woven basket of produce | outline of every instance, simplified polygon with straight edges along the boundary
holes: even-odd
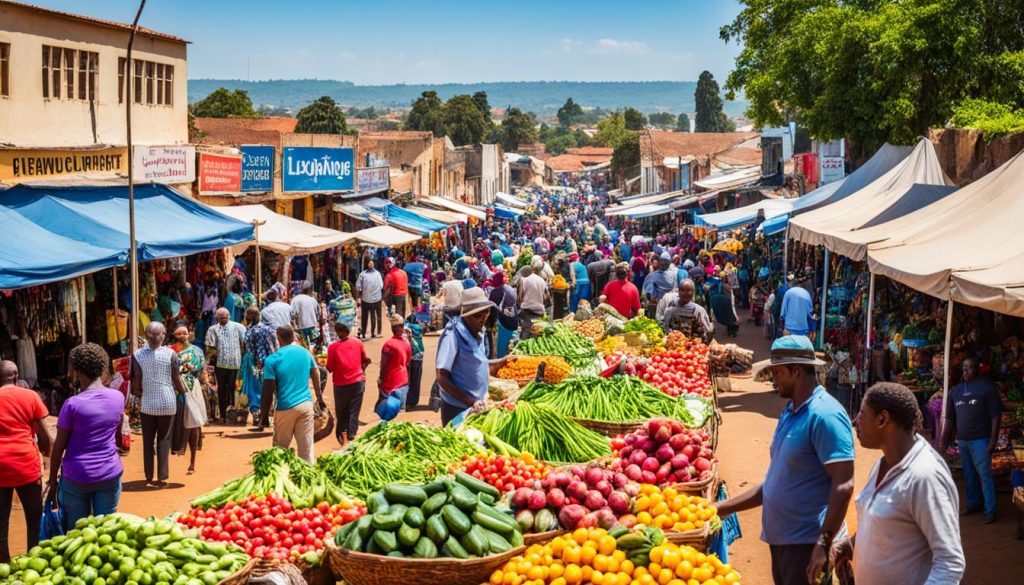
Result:
[[[564,358],[557,356],[511,355],[503,367],[498,370],[497,374],[498,378],[516,381],[522,387],[536,379],[540,365],[544,363],[543,382],[558,383],[565,379],[572,371],[572,367]]]
[[[707,553],[712,535],[709,527],[706,523],[702,528],[683,532],[665,532],[665,539],[677,545],[684,545],[692,547],[703,553]]]
[[[707,433],[710,441],[712,450],[716,450],[717,446],[719,430],[719,426],[721,423],[721,415],[719,410],[715,409],[714,412],[709,415],[701,429]]]
[[[707,479],[700,481],[670,484],[677,490],[682,493],[693,494],[699,495],[710,501],[714,501],[718,483],[718,462],[716,461],[712,464],[711,473]]]
[[[534,544],[544,544],[568,532],[565,530],[553,530],[540,533],[528,533],[523,535],[524,543],[527,547]]]
[[[624,435],[633,432],[646,425],[646,421],[623,422],[625,423],[573,418],[573,420],[582,426],[608,437],[614,437],[618,435]]]
[[[348,585],[392,585],[396,584],[439,585],[476,585],[487,582],[491,574],[512,558],[526,550],[524,545],[500,554],[462,560],[450,558],[433,559],[399,558],[341,549],[328,540],[326,550],[332,571]]]
[[[254,559],[233,574],[220,581],[217,585],[247,585],[252,578],[262,577],[275,572],[281,574],[289,585],[305,585],[307,582],[299,568],[290,563],[278,560],[264,559]]]

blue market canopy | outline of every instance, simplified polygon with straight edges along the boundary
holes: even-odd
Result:
[[[226,216],[207,206],[181,195],[166,185],[142,184],[135,186],[135,218],[139,262],[185,256],[228,247],[253,240],[254,226]],[[19,185],[3,192],[4,206],[44,229],[84,244],[123,252],[127,256],[130,245],[127,186],[80,187],[76,186],[50,187]]]
[[[514,209],[498,205],[493,207],[495,217],[501,219],[516,219],[525,213],[524,211]]]
[[[38,225],[16,212],[0,205],[0,220],[5,228],[5,243],[0,254],[0,289],[12,289],[28,287],[77,277],[103,269],[125,264],[127,260],[127,253],[122,250],[107,248],[71,239]]]
[[[371,198],[360,202],[363,206],[370,210],[371,214],[378,214],[385,223],[425,236],[435,232],[446,230],[450,225],[420,215],[412,211],[379,198]]]

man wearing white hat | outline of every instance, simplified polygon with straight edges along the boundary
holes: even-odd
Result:
[[[805,336],[792,335],[778,338],[772,345],[771,358],[753,365],[755,378],[765,367],[770,369],[773,385],[781,397],[789,400],[780,417],[770,447],[770,463],[765,480],[759,485],[719,504],[717,508],[721,517],[752,508],[762,506],[762,539],[770,545],[773,578],[776,585],[804,585],[818,582],[829,555],[833,540],[845,532],[844,520],[853,491],[854,455],[852,425],[843,406],[817,384],[816,368],[825,364],[816,357],[811,341]]]
[[[491,311],[495,306],[480,287],[474,287],[463,292],[460,315],[451,319],[440,336],[436,360],[436,379],[440,388],[442,425],[446,425],[457,416],[487,396],[489,365],[484,342],[483,330]]]

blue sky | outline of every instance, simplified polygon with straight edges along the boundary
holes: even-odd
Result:
[[[502,2],[462,0],[409,1],[365,0],[358,2],[334,0],[148,0],[141,22],[144,26],[190,39],[189,78],[275,79],[312,78],[347,80],[362,84],[556,80],[599,81],[693,80],[707,68],[721,81],[727,74],[739,49],[734,43],[726,45],[718,37],[719,26],[730,22],[740,9],[737,0],[506,0]],[[34,0],[38,5],[130,23],[139,0]]]

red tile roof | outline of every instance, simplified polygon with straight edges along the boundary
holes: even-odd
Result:
[[[713,156],[759,135],[755,132],[703,133],[689,133],[649,129],[641,137],[640,142],[642,156],[649,159],[654,158],[657,162],[666,157],[684,157],[688,156],[699,157]]]
[[[610,147],[586,146],[587,147],[571,148],[566,149],[567,154],[590,156],[602,156],[611,157],[613,153],[614,149]]]
[[[594,165],[609,162],[611,159],[611,155],[605,156],[583,156],[575,154],[563,154],[548,158],[544,161],[546,166],[556,172],[579,171]]]
[[[87,16],[56,10],[32,4],[10,0],[0,0],[0,5],[7,5],[79,21],[99,26],[127,31],[131,31],[132,26],[130,24]],[[182,38],[150,29],[139,26],[138,34],[188,45],[191,42]]]
[[[278,147],[282,145],[281,135],[294,132],[297,120],[289,117],[267,117],[265,118],[195,118],[196,128],[204,134],[199,140],[199,144],[219,144],[231,146],[239,146],[245,144],[266,144]]]
[[[366,139],[382,142],[387,141],[395,142],[396,141],[411,141],[430,140],[434,137],[430,131],[378,131],[376,132],[367,132],[359,134],[362,141]]]

